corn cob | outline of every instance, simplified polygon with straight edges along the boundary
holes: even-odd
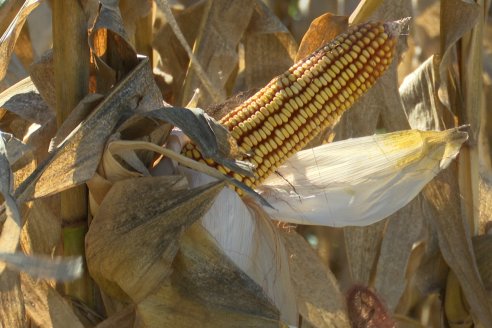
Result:
[[[254,177],[246,177],[234,172],[210,159],[204,159],[196,146],[191,142],[182,149],[185,156],[204,162],[251,187],[257,186],[291,156],[305,146],[323,130],[336,124],[343,112],[353,105],[356,100],[375,83],[376,79],[388,68],[395,51],[396,40],[393,23],[376,22],[363,24],[353,27],[293,66],[287,71],[274,79],[266,86],[250,98],[223,117],[220,121],[230,132],[242,153],[247,154],[243,160],[251,162],[256,168]]]

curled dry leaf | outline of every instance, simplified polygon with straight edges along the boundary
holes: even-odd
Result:
[[[145,98],[147,93],[153,92],[155,85],[148,65],[148,61],[144,59],[124,80],[115,87],[112,91],[97,107],[86,120],[75,129],[56,150],[52,152],[48,159],[36,168],[32,175],[28,177],[16,191],[16,195],[20,202],[53,194],[85,182],[93,176],[99,163],[107,139],[122,117],[136,111],[140,104],[139,99]]]
[[[144,325],[158,327],[175,326],[178,322],[180,327],[280,327],[278,310],[272,304],[261,288],[247,275],[233,264],[229,258],[223,254],[213,238],[199,224],[193,224],[184,234],[180,242],[180,249],[173,264],[174,272],[170,275],[170,284],[161,284],[154,293],[138,304],[137,309],[137,317]]]
[[[92,276],[106,293],[121,300],[138,302],[150,293],[166,279],[172,271],[171,264],[179,247],[178,242],[185,228],[201,217],[210,206],[217,193],[223,188],[222,183],[216,183],[188,190],[186,180],[179,176],[128,179],[115,183],[105,198],[91,224],[86,239],[86,253],[88,266]]]
[[[4,78],[6,74],[8,65],[18,37],[25,22],[27,17],[33,9],[34,10],[39,4],[39,0],[26,0],[17,14],[3,34],[0,39],[0,81]]]
[[[14,272],[7,269],[0,273],[0,290],[2,291],[0,294],[0,327],[23,327],[26,325],[25,314],[25,304],[21,290],[20,278],[18,272]]]
[[[277,170],[279,174],[270,176],[259,190],[263,196],[276,210],[268,210],[272,217],[293,223],[329,225],[334,226],[368,225],[386,217],[405,205],[442,169],[446,167],[457,154],[461,145],[467,139],[467,134],[456,129],[443,131],[424,131],[412,130],[346,140],[298,152]]]
[[[21,274],[21,283],[22,295],[24,299],[26,307],[26,313],[31,321],[40,327],[61,327],[65,326],[69,323],[70,327],[79,328],[84,327],[73,311],[70,305],[65,298],[60,295],[54,288],[44,281],[37,281],[25,274]]]

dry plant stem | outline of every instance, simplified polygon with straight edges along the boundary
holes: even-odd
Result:
[[[53,0],[53,39],[56,103],[57,125],[60,126],[80,100],[88,93],[89,65],[89,51],[87,39],[87,26],[86,17],[79,1],[75,0]],[[61,192],[61,216],[63,224],[72,225],[76,222],[86,224],[87,216],[87,191],[85,186],[81,186]],[[86,302],[91,303],[88,281],[88,275],[74,282],[65,285],[67,294],[80,299]],[[71,241],[64,241],[71,244],[83,245],[83,242]],[[71,251],[83,255],[83,247],[77,251]]]
[[[190,65],[194,68],[204,87],[214,100],[214,103],[218,103],[221,98],[220,92],[217,91],[208,77],[205,71],[200,64],[197,59],[194,55],[192,49],[188,44],[171,11],[169,3],[167,0],[157,0],[156,2],[161,10],[163,11],[169,24],[176,36],[180,43],[186,51],[190,60]]]

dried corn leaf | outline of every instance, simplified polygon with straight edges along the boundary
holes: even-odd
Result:
[[[194,65],[190,65],[184,83],[182,91],[178,97],[178,103],[185,104],[191,99],[197,87],[203,91],[199,100],[198,104],[203,105],[207,105],[224,101],[226,97],[226,85],[231,75],[238,64],[237,46],[250,22],[253,12],[254,2],[249,0],[238,0],[234,1],[222,0],[216,0],[206,5],[204,14],[194,46],[193,52],[198,63],[202,65],[217,95],[209,94],[208,88],[201,88],[202,82],[196,72]],[[216,96],[220,96],[217,100]]]
[[[11,166],[14,166],[17,162],[20,159],[28,153],[32,149],[23,143],[12,135],[4,132],[0,131],[0,138],[4,139],[6,153],[6,157]]]
[[[11,56],[15,46],[15,44],[28,15],[33,10],[38,6],[40,0],[26,0],[17,14],[3,34],[0,39],[0,82],[5,77]]]
[[[40,254],[51,255],[59,245],[61,238],[61,229],[59,217],[55,215],[49,207],[48,202],[44,199],[40,199],[26,204],[27,209],[23,214],[25,221],[22,229],[21,240],[21,249],[27,254]]]
[[[268,210],[274,218],[295,223],[339,226],[368,225],[386,217],[405,205],[442,169],[446,167],[457,154],[461,145],[466,139],[466,133],[455,129],[440,132],[412,130],[346,140],[299,152],[278,169],[279,174],[270,176],[261,188],[262,194],[277,210]]]
[[[339,34],[348,29],[348,22],[346,16],[336,16],[330,13],[326,13],[314,19],[308,30],[304,35],[298,50],[295,61],[297,62],[303,59],[322,46],[335,38]]]
[[[20,213],[15,199],[12,195],[12,188],[13,184],[12,173],[7,156],[7,152],[3,133],[0,137],[0,193],[3,198],[3,205],[0,209],[5,211],[6,217],[0,233],[0,253],[11,253],[15,252],[19,244],[22,223]],[[0,275],[5,275],[7,280],[10,275],[14,275],[14,273],[6,273],[4,274],[6,266],[4,262],[0,260]],[[5,286],[0,286],[1,291]]]
[[[159,53],[162,63],[162,69],[173,77],[172,86],[174,95],[178,95],[181,91],[182,86],[184,81],[189,63],[189,59],[185,50],[176,37],[169,23],[165,24],[155,33],[152,44],[153,48]],[[206,3],[206,1],[199,1],[199,2],[176,14],[175,19],[184,37],[188,44],[192,45],[196,38],[203,15]]]
[[[423,191],[428,203],[429,213],[432,222],[436,228],[440,249],[444,258],[457,277],[467,300],[470,305],[472,314],[485,326],[492,326],[492,312],[478,270],[473,253],[471,242],[470,232],[465,219],[462,215],[460,206],[459,189],[456,179],[451,168],[445,170],[426,186]]]
[[[341,292],[335,277],[332,272],[325,267],[309,245],[300,235],[295,232],[283,232],[282,238],[289,254],[290,269],[296,292],[299,312],[305,320],[311,323],[316,327],[320,328],[325,327],[350,327],[344,298]]]
[[[98,15],[91,32],[89,36],[89,45],[92,51],[96,56],[100,69],[113,69],[117,82],[138,65],[137,55],[135,50],[125,29],[119,6],[119,0],[102,0]]]
[[[152,6],[152,0],[137,1],[133,0],[120,0],[119,3],[119,8],[123,21],[124,27],[129,39],[130,43],[135,47],[136,43],[135,37],[138,21],[143,17],[147,16],[151,12]],[[109,2],[107,1],[100,1],[105,5]]]
[[[201,217],[223,186],[220,182],[188,190],[186,180],[179,176],[159,177],[128,179],[116,183],[106,196],[93,220],[86,237],[86,253],[88,266],[92,276],[105,292],[118,299],[140,301],[150,293],[170,275],[172,262],[179,247],[178,242],[185,228]]]
[[[190,327],[279,327],[279,319],[278,310],[274,307],[258,285],[234,265],[221,251],[211,236],[199,225],[195,224],[186,231],[180,243],[180,249],[173,264],[174,270],[170,278],[170,284],[162,284],[157,291],[138,304],[137,309],[137,317],[145,326],[164,327],[170,326]]]
[[[259,88],[265,85],[274,77],[281,74],[293,65],[297,49],[297,45],[294,39],[288,30],[281,22],[262,1],[256,0],[253,14],[244,38],[245,54],[245,68],[244,72],[246,89]]]
[[[25,327],[25,304],[21,290],[19,273],[7,269],[0,273],[0,327]]]
[[[30,77],[40,94],[46,102],[51,108],[56,108],[56,98],[54,80],[54,74],[53,51],[49,50],[32,64],[29,69]]]
[[[124,328],[130,328],[137,327],[137,324],[135,322],[135,307],[132,305],[126,307],[122,310],[108,317],[108,318],[97,325],[96,328],[111,328],[115,327]]]
[[[21,283],[22,293],[26,306],[26,312],[32,322],[36,324],[38,327],[45,328],[51,327],[56,328],[66,327],[68,323],[70,327],[79,328],[83,328],[82,324],[74,313],[70,305],[54,288],[44,281],[36,281],[24,274],[21,274]]]
[[[154,97],[152,93],[155,87],[147,60],[142,60],[135,70],[122,81],[91,114],[83,123],[79,125],[57,149],[53,151],[48,159],[38,167],[35,171],[15,192],[21,202],[53,194],[85,182],[92,177],[98,165],[107,139],[122,116],[137,110],[138,106],[142,106],[145,98]]]
[[[481,236],[475,236],[472,241],[473,243],[474,252],[476,259],[477,266],[479,271],[485,288],[488,291],[492,290],[492,267],[490,266],[492,253],[492,235],[483,235]],[[490,300],[490,293],[489,298]]]
[[[413,246],[418,239],[422,237],[423,229],[423,223],[421,198],[417,197],[414,201],[410,202],[408,206],[389,217],[379,255],[374,285],[379,294],[384,299],[389,310],[394,311],[406,287],[406,280],[407,264],[411,254]]]

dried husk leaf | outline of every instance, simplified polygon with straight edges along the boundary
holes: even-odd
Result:
[[[186,191],[187,186],[186,179],[177,176],[129,179],[117,182],[107,194],[91,224],[86,237],[86,258],[91,275],[105,292],[118,299],[139,301],[154,290],[172,271],[171,264],[178,249],[179,239],[185,228],[201,217],[223,186],[220,182]]]
[[[490,298],[490,292],[492,289],[492,269],[490,265],[491,258],[492,254],[492,235],[482,235],[480,236],[475,236],[472,240],[473,244],[474,252],[476,259],[477,266],[481,276],[484,286],[489,293],[489,300]]]
[[[250,89],[263,87],[274,77],[281,74],[293,65],[297,49],[297,45],[294,39],[288,30],[282,23],[262,1],[256,0],[254,6],[254,12],[244,38],[245,56],[245,68],[244,73],[246,90]]]
[[[36,281],[27,275],[22,273],[21,280],[22,295],[25,301],[26,309],[26,313],[29,317],[31,321],[41,328],[50,327],[57,328],[66,327],[68,323],[70,327],[79,328],[84,327],[73,311],[71,305],[50,285],[44,281]]]
[[[297,323],[297,312],[295,294],[290,275],[288,254],[277,230],[272,225],[270,219],[257,203],[250,200],[246,202],[247,206],[233,190],[226,188],[220,193],[208,212],[202,217],[201,224],[216,242],[224,254],[242,271],[259,286],[280,312],[280,318],[285,322],[292,325]],[[197,177],[196,173],[189,177],[191,185],[200,184],[207,181],[207,177]]]
[[[355,9],[350,16],[348,22],[352,25],[360,24],[368,20],[372,15],[384,1],[382,0],[361,0]]]
[[[170,278],[170,284],[162,284],[157,291],[138,304],[137,309],[137,317],[144,325],[160,327],[175,326],[178,322],[180,327],[280,327],[278,310],[274,307],[258,285],[240,270],[224,255],[211,236],[199,225],[194,224],[186,231],[180,242],[180,249],[173,264],[174,270]]]
[[[38,6],[40,0],[26,0],[15,17],[10,23],[9,27],[3,33],[0,39],[0,80],[3,80],[6,74],[8,65],[15,46],[15,44],[28,15],[33,10]]]
[[[213,103],[217,103],[225,100],[226,96],[226,84],[234,70],[238,64],[237,46],[250,22],[253,12],[254,2],[249,0],[238,0],[233,2],[226,0],[216,0],[206,5],[205,12],[200,25],[198,34],[195,41],[193,52],[198,63],[202,64],[209,79],[220,98],[216,99],[215,95],[210,95],[206,88],[201,87],[201,81],[197,74],[193,65],[189,66],[186,78],[181,92],[178,96],[178,104],[186,104],[192,97],[195,89],[199,88],[202,92],[198,104],[203,106]]]
[[[319,328],[326,327],[350,327],[344,297],[341,292],[336,279],[332,272],[325,267],[313,250],[301,236],[295,232],[282,232],[282,239],[286,247],[289,254],[289,265],[297,296],[299,311],[303,318],[303,323],[302,327],[304,327],[304,319]]]
[[[404,206],[441,170],[446,167],[457,154],[462,144],[467,138],[466,133],[453,128],[445,131],[428,131],[410,130],[341,141],[298,152],[276,170],[281,174],[268,177],[259,189],[267,201],[277,209],[268,211],[271,216],[280,220],[303,224],[317,224],[335,226],[368,225],[384,218]]]
[[[154,97],[154,95],[148,96],[155,86],[147,61],[144,59],[129,76],[124,79],[91,114],[87,119],[74,130],[60,146],[53,151],[48,159],[38,167],[35,171],[16,191],[19,201],[25,201],[53,194],[85,182],[92,177],[98,165],[107,139],[122,116],[137,110],[144,100],[138,103],[137,98],[144,98]]]
[[[295,62],[302,60],[317,49],[335,38],[339,34],[348,29],[348,18],[345,16],[336,16],[330,13],[326,13],[313,20],[308,30],[303,37],[296,56]]]

